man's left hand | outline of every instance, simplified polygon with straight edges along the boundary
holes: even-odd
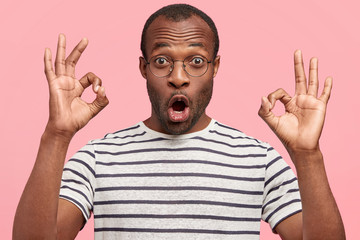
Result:
[[[328,77],[325,81],[324,88],[322,93],[318,98],[318,90],[319,86],[318,75],[318,62],[317,58],[310,59],[309,76],[309,80],[307,81],[304,69],[301,50],[297,50],[294,54],[295,76],[296,83],[295,94],[292,98],[284,89],[279,89],[268,95],[268,97],[263,97],[261,107],[258,113],[261,118],[266,122],[282,142],[291,156],[296,153],[303,152],[308,152],[319,151],[319,140],[324,123],[327,104],[330,96],[332,85],[332,78]],[[283,103],[285,108],[285,113],[280,116],[276,116],[272,111],[277,100]]]

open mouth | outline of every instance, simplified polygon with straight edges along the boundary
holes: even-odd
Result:
[[[187,98],[183,95],[176,95],[172,97],[169,103],[168,111],[168,115],[171,121],[176,122],[182,122],[187,120],[189,116],[189,105],[188,107],[189,102]]]
[[[182,101],[175,101],[172,105],[173,110],[177,112],[181,112],[184,111],[184,110],[186,106],[186,104]]]

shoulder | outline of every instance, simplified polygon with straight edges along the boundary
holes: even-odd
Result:
[[[232,153],[232,155],[247,161],[252,164],[256,162],[262,166],[266,165],[268,161],[268,152],[274,149],[267,143],[250,136],[239,130],[235,128],[229,126],[218,121],[214,121],[211,127],[210,127],[206,136],[204,136],[208,146],[209,147]]]
[[[241,131],[235,128],[229,126],[220,122],[215,120],[214,123],[213,127],[209,131],[213,136],[223,140],[225,141],[236,142],[241,142],[245,144],[256,146],[266,149],[271,147],[269,144],[258,139],[248,135]]]
[[[110,143],[119,142],[125,141],[137,138],[146,135],[146,131],[142,125],[142,123],[141,122],[131,126],[111,133],[107,133],[103,138],[91,140],[88,144],[90,145],[94,145]]]
[[[119,139],[123,138],[140,136],[145,134],[146,132],[142,125],[141,121],[140,123],[138,123],[129,127],[119,130],[115,132],[106,134],[103,139],[103,140],[108,139]]]

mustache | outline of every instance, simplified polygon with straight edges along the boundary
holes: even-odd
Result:
[[[172,98],[176,95],[182,95],[186,97],[189,101],[190,104],[192,102],[190,98],[189,98],[187,93],[185,92],[187,91],[180,90],[176,90],[174,91],[173,91],[170,97],[169,97],[167,101],[167,105],[168,105]]]
[[[183,96],[188,97],[187,93],[185,92],[187,91],[180,90],[176,90],[172,92],[170,99],[174,96],[177,95],[185,95]]]

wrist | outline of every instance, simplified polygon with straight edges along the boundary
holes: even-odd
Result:
[[[307,168],[315,166],[323,165],[323,157],[322,153],[319,148],[318,149],[310,150],[305,150],[289,151],[289,154],[297,170],[301,168]]]
[[[64,130],[65,129],[70,129],[69,127],[63,124],[60,124],[60,127],[58,126],[59,124],[54,123],[53,121],[49,121],[46,126],[43,136],[47,138],[51,138],[51,140],[61,141],[65,143],[67,142],[69,143],[74,135],[75,135],[76,131]]]
[[[64,132],[55,130],[48,126],[46,126],[45,130],[41,137],[41,141],[49,143],[52,142],[52,143],[56,143],[67,146],[68,145],[69,145],[74,134]]]

